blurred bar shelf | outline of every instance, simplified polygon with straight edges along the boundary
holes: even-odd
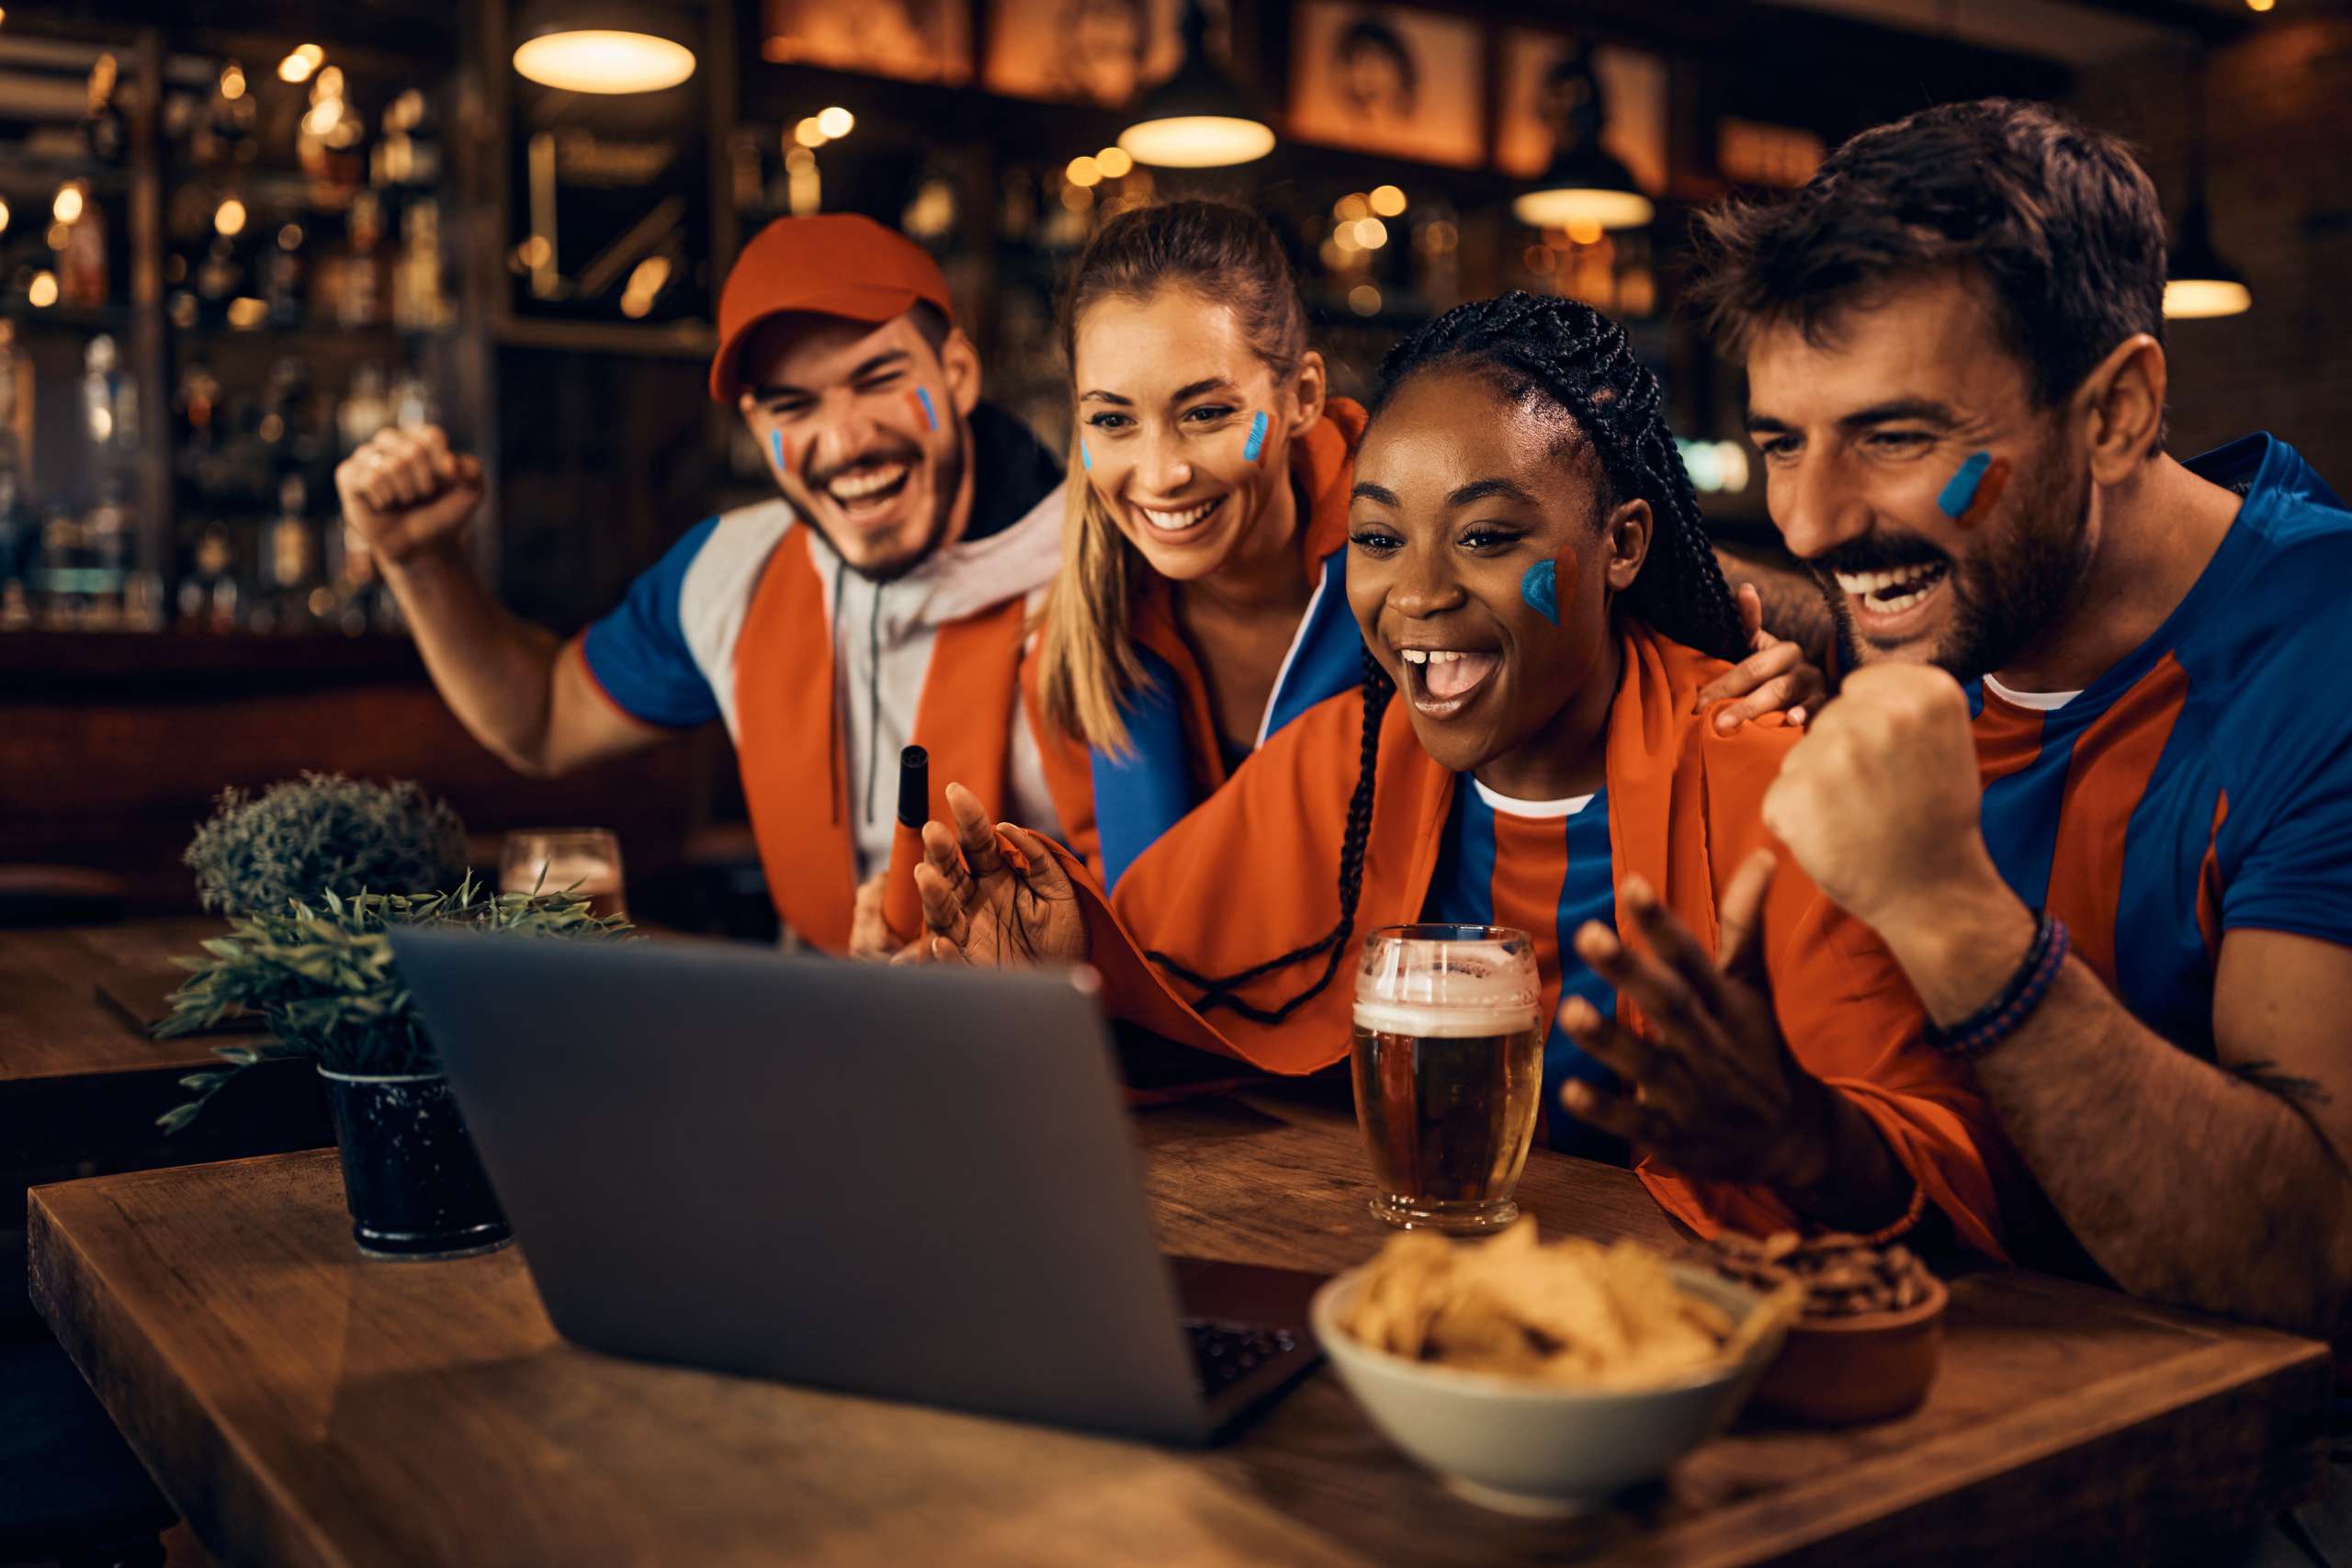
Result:
[[[127,687],[187,689],[266,688],[269,689],[424,679],[423,663],[411,638],[381,633],[350,636],[312,633],[269,635],[243,632],[59,630],[40,629],[0,634],[0,682],[17,694]]]

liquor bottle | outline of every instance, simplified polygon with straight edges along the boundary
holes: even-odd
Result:
[[[21,596],[28,592],[26,581],[38,540],[30,516],[22,503],[17,476],[13,468],[0,468],[0,593],[13,589]]]
[[[429,101],[420,89],[410,88],[398,95],[383,112],[380,137],[371,152],[369,183],[376,187],[412,190],[430,188],[439,181],[441,152],[437,130],[432,123]]]
[[[344,259],[335,311],[339,324],[347,329],[369,327],[382,320],[382,266],[377,252],[384,231],[380,199],[372,192],[364,190],[354,196],[348,213],[348,253]]]
[[[307,235],[300,223],[289,221],[278,230],[273,242],[262,247],[259,260],[260,282],[268,324],[278,329],[300,326],[303,311],[301,288],[303,269],[301,252]]]
[[[316,534],[304,513],[307,506],[307,487],[300,475],[288,475],[279,486],[279,513],[266,531],[264,555],[266,588],[277,601],[277,625],[285,629],[301,629],[314,623],[309,594],[317,579]]]
[[[109,478],[102,483],[98,499],[83,527],[85,566],[80,586],[87,596],[82,624],[93,629],[113,629],[122,623],[131,550],[131,530],[119,480]]]
[[[387,399],[383,367],[370,361],[356,367],[349,389],[336,411],[335,418],[341,455],[347,457],[390,423],[392,412]]]
[[[82,590],[85,560],[83,526],[62,503],[51,505],[41,530],[38,563],[32,584],[33,605],[40,625],[46,629],[73,629],[80,626],[86,601]]]
[[[106,304],[110,288],[107,240],[107,221],[103,206],[94,197],[85,198],[78,219],[67,227],[66,243],[57,260],[60,300],[67,306],[93,310]]]
[[[88,106],[83,130],[91,154],[103,164],[119,164],[127,157],[129,138],[127,122],[118,105],[119,66],[115,54],[102,52],[93,67],[88,85]]]
[[[123,446],[122,405],[128,383],[119,371],[117,344],[111,334],[100,333],[91,338],[85,349],[83,396],[85,431],[93,447],[102,455]]]
[[[447,324],[448,315],[443,282],[438,206],[431,197],[418,197],[402,213],[403,246],[393,273],[392,310],[395,324],[403,332],[424,333],[436,331]]]

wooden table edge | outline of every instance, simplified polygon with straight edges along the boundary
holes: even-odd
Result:
[[[1766,1527],[1782,1552],[1810,1549],[1955,1495],[2008,1472],[2021,1471],[2170,1413],[2191,1409],[2215,1397],[2308,1370],[2315,1374],[2314,1420],[2324,1416],[2329,1403],[2335,1358],[2326,1344],[2265,1328],[2267,1353],[2248,1366],[2246,1337],[2234,1337],[2089,1385],[2078,1394],[2099,1402],[2100,1420],[2061,1436],[2050,1431],[2050,1418],[2023,1410],[1904,1449],[1866,1463],[1875,1488],[1869,1505],[1850,1499],[1853,1467],[1672,1525],[1642,1540],[1636,1557],[1664,1556],[1679,1545],[1698,1545],[1692,1538],[1733,1529],[1744,1516],[1804,1517],[1803,1528]],[[1678,1568],[1754,1562],[1753,1553],[1674,1555]],[[2201,1375],[2185,1398],[2178,1385],[2184,1369]],[[2312,1459],[2321,1457],[2315,1424]],[[2231,1325],[2242,1336],[2249,1325]]]
[[[263,1526],[254,1538],[269,1543],[268,1561],[318,1564],[318,1568],[349,1568],[350,1562],[311,1519],[298,1497],[278,1483],[220,1410],[191,1383],[175,1374],[147,1324],[114,1292],[91,1289],[97,1266],[58,1222],[45,1185],[28,1190],[28,1288],[32,1303],[166,1499],[192,1527],[207,1548],[237,1556],[221,1521],[225,1512],[222,1482],[243,1486],[266,1500],[255,1512]],[[130,1384],[186,1409],[203,1427],[214,1461],[186,1467],[181,1475],[210,1480],[214,1486],[193,1485],[184,1495],[151,1456],[164,1445],[141,1404],[122,1396]],[[93,1183],[50,1184],[74,1187],[114,1211],[135,1235],[136,1228],[107,1192]],[[116,1362],[102,1362],[96,1347],[100,1341],[119,1347]],[[68,1295],[84,1303],[81,1315],[65,1310]],[[221,1164],[247,1164],[285,1156],[257,1156]],[[102,1321],[113,1326],[106,1335],[96,1331]],[[131,1174],[165,1176],[169,1171]]]

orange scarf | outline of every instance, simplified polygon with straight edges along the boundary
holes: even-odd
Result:
[[[832,953],[846,951],[851,926],[856,866],[831,622],[806,526],[788,529],[764,567],[737,646],[738,756],[752,822],[772,899],[786,924],[811,945]],[[1007,773],[1018,665],[1025,616],[1025,595],[1016,595],[938,628],[917,710],[914,740],[929,750],[935,796],[952,780],[975,789],[994,819],[1009,797]],[[946,815],[935,797],[933,815]]]
[[[1374,808],[1358,910],[1337,977],[1280,1026],[1257,1025],[1225,1010],[1204,1019],[1142,953],[1160,950],[1198,974],[1229,974],[1321,937],[1338,919],[1337,870],[1359,749],[1362,703],[1350,694],[1328,701],[1269,742],[1254,764],[1135,862],[1110,901],[1080,874],[1092,963],[1102,974],[1110,1010],[1171,1038],[1284,1074],[1310,1073],[1343,1059],[1350,1050],[1352,956],[1363,931],[1419,919],[1436,869],[1457,777],[1422,751],[1401,702],[1392,702],[1381,728]],[[1765,957],[1781,1031],[1802,1065],[1860,1108],[1967,1243],[2001,1257],[1998,1201],[1986,1152],[2003,1149],[1991,1113],[1961,1071],[1923,1043],[1924,1013],[1897,964],[1872,933],[1832,906],[1784,852],[1764,910]],[[1722,737],[1693,710],[1696,693],[1724,664],[1634,625],[1623,637],[1623,669],[1604,741],[1612,866],[1618,884],[1639,873],[1710,951],[1718,944],[1717,888],[1751,851],[1773,842],[1760,823],[1761,800],[1795,734],[1770,722]],[[1765,1188],[1683,1178],[1645,1157],[1637,1171],[1664,1207],[1704,1235],[1724,1226],[1764,1232],[1796,1222],[1786,1203]],[[1258,981],[1244,993],[1259,1006],[1276,1005],[1319,973],[1320,958]],[[1621,996],[1620,1018],[1640,1029],[1639,1009]],[[1618,930],[1637,929],[1620,900]]]

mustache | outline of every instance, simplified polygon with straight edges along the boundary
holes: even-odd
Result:
[[[902,463],[910,468],[918,467],[923,457],[922,449],[910,442],[880,443],[822,470],[812,467],[804,471],[803,479],[811,491],[821,491],[836,479],[864,468]]]
[[[1825,586],[1832,584],[1835,574],[1851,575],[1930,565],[1950,565],[1950,554],[1919,536],[1877,529],[1871,534],[1846,542],[1827,552],[1806,560],[1805,565]]]

